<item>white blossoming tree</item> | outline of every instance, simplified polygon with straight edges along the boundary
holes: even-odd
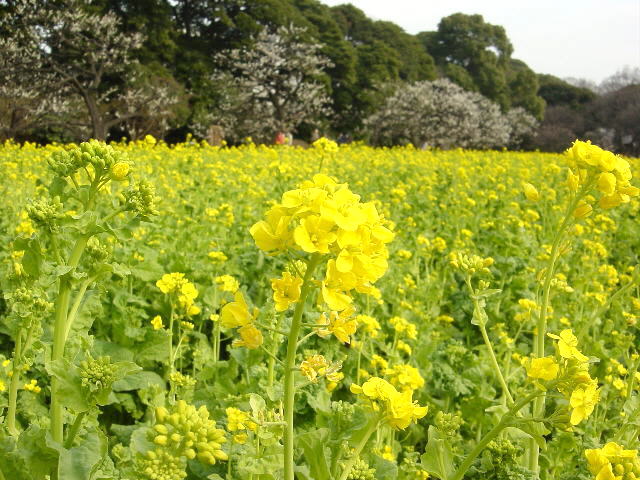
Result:
[[[502,113],[498,105],[477,93],[467,91],[446,79],[440,79],[432,82],[426,81],[400,87],[388,98],[381,108],[366,120],[366,124],[371,134],[372,143],[384,145],[400,144],[409,142],[419,147],[425,145],[444,149],[457,147],[482,149],[502,147],[510,143],[512,134],[516,132],[510,123],[510,117]],[[527,122],[523,121],[518,124],[517,136],[524,136],[523,127]],[[514,119],[520,119],[523,113],[519,112],[520,116],[513,115]]]
[[[0,86],[0,108],[4,109],[0,116],[5,131],[14,133],[18,127],[43,126],[46,120],[50,123],[66,123],[68,128],[99,139],[105,139],[110,128],[130,122],[146,114],[142,106],[153,101],[156,108],[153,114],[156,118],[170,117],[172,109],[179,101],[178,95],[159,83],[137,81],[136,73],[141,71],[134,56],[135,50],[141,46],[143,39],[138,33],[123,33],[118,17],[112,13],[96,14],[86,10],[87,3],[80,0],[64,0],[57,2],[30,0],[17,0],[10,3],[0,18]],[[68,112],[66,106],[81,106],[84,111]]]
[[[329,97],[327,92],[328,82],[324,70],[331,62],[319,52],[321,45],[303,41],[304,29],[291,26],[278,28],[274,33],[265,28],[258,34],[251,48],[235,49],[220,53],[215,59],[221,68],[213,80],[220,86],[221,100],[216,110],[211,115],[211,122],[222,124],[236,138],[249,136],[262,141],[272,139],[277,132],[292,132],[303,122],[314,123],[328,114]]]

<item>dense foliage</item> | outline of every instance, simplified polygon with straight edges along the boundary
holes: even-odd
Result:
[[[310,149],[248,145],[223,149],[193,142],[170,147],[149,137],[134,143],[33,146],[7,143],[1,148],[0,260],[5,271],[0,286],[0,479],[205,479],[304,480],[389,479],[537,479],[625,479],[640,476],[637,452],[640,427],[638,325],[640,302],[637,160],[627,160],[580,141],[566,155],[460,150],[375,149],[357,145],[340,147],[323,137]]]

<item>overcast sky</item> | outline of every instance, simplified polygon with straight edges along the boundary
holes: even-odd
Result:
[[[486,22],[503,26],[514,48],[513,57],[525,61],[536,73],[547,73],[562,77],[579,77],[598,82],[625,66],[640,67],[640,0],[452,0],[446,1],[422,0],[319,0],[329,6],[350,3],[364,11],[371,19],[392,21],[411,33],[436,30],[440,19],[453,13],[482,14]]]

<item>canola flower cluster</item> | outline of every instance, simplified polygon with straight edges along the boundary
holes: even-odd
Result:
[[[228,461],[228,456],[222,449],[222,444],[226,442],[225,431],[216,427],[216,422],[209,418],[209,411],[204,405],[197,409],[181,399],[170,409],[161,406],[156,409],[156,421],[149,434],[151,440],[157,446],[152,450],[146,451],[138,460],[137,468],[140,473],[151,480],[177,480],[186,477],[186,460],[196,459],[205,464],[212,465],[219,461]]]
[[[175,295],[179,305],[186,316],[191,316],[199,314],[201,310],[195,303],[195,299],[198,297],[199,293],[195,285],[186,278],[184,273],[171,273],[163,275],[155,284],[160,289],[163,294],[170,295]],[[158,324],[158,320],[154,319],[154,329],[157,325],[161,325],[161,318]]]
[[[418,403],[412,399],[413,392],[410,388],[399,392],[394,386],[382,378],[376,377],[372,377],[360,386],[355,383],[351,385],[350,389],[352,393],[363,396],[367,400],[374,411],[380,412],[384,423],[396,429],[405,429],[412,423],[423,417],[427,414],[428,407],[418,405]]]
[[[602,195],[599,200],[599,207],[609,209],[630,201],[630,197],[634,197],[640,195],[640,189],[630,184],[632,174],[629,162],[621,157],[588,142],[576,140],[567,152],[570,168],[568,174],[567,183],[570,189],[574,192],[585,185],[595,187]],[[588,215],[593,211],[593,206],[586,198],[576,208],[573,215],[578,218],[582,218]]]
[[[371,293],[373,284],[387,271],[388,252],[386,246],[395,236],[372,202],[362,203],[359,195],[352,193],[346,184],[340,184],[328,176],[318,173],[311,181],[303,182],[299,189],[284,192],[280,203],[273,206],[266,214],[266,219],[251,226],[250,232],[258,247],[266,252],[275,254],[290,251],[295,251],[328,256],[325,278],[321,283],[321,297],[331,310],[341,312],[353,303],[352,292]],[[283,276],[283,280],[274,282],[278,308],[290,305],[296,301],[298,279]]]
[[[599,392],[597,379],[590,378],[589,369],[589,358],[580,352],[578,348],[578,340],[571,329],[564,329],[559,335],[549,334],[547,335],[556,340],[557,355],[523,360],[529,378],[548,381],[557,380],[557,389],[568,399],[571,410],[570,425],[577,425],[590,416],[599,400]]]
[[[590,472],[594,475],[594,480],[634,480],[640,478],[640,461],[637,450],[627,450],[622,446],[614,442],[609,442],[600,449],[586,449],[585,454],[587,459]]]

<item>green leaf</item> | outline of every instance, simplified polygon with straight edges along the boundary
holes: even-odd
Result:
[[[318,480],[322,480],[331,478],[330,470],[331,452],[326,446],[329,440],[330,432],[327,428],[321,428],[296,436],[296,441],[303,449],[305,458],[310,468],[311,478]]]
[[[7,453],[5,449],[0,450],[0,467],[1,467],[6,479],[17,480],[43,480],[48,477],[51,472],[55,467],[58,458],[58,454],[55,450],[48,447],[46,443],[47,432],[32,424],[29,428],[21,433],[13,450]],[[4,441],[2,447],[6,446]]]
[[[49,363],[46,368],[48,373],[57,379],[55,383],[55,393],[63,405],[77,413],[87,411],[93,406],[88,403],[88,398],[87,393],[81,383],[81,379],[77,367],[73,365],[66,359],[61,359]]]
[[[398,468],[396,464],[380,457],[375,455],[373,462],[371,463],[371,467],[375,468],[375,480],[396,480],[398,477]]]
[[[28,276],[36,277],[40,275],[42,266],[43,258],[41,251],[40,245],[37,239],[30,239],[24,247],[24,254],[22,258],[22,265]]]
[[[98,428],[88,432],[77,440],[75,441],[79,444],[69,449],[59,447],[59,453],[58,478],[68,480],[89,480],[93,478],[93,474],[98,470],[107,454],[108,448],[108,442],[106,437]]]
[[[65,275],[75,268],[70,266],[64,265],[59,265],[54,268],[52,272],[52,276],[57,277]]]
[[[448,480],[454,473],[454,469],[453,454],[450,446],[440,435],[437,429],[433,425],[428,428],[428,441],[425,453],[421,456],[422,468],[432,475],[436,476],[442,480]]]
[[[266,406],[266,402],[260,395],[251,393],[250,396],[249,402],[253,415],[256,416],[261,412],[265,410]]]
[[[114,391],[119,392],[143,389],[148,388],[153,385],[158,385],[165,389],[165,381],[156,372],[147,371],[141,370],[143,371],[136,371],[113,383],[112,388]],[[138,368],[140,368],[135,364],[131,364]],[[124,363],[131,363],[129,362],[121,362]]]

